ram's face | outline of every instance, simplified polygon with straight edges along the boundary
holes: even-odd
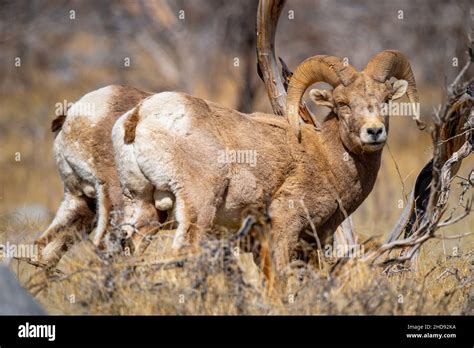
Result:
[[[340,85],[332,91],[313,89],[310,93],[311,98],[319,105],[330,107],[337,116],[339,120],[341,138],[344,144],[350,152],[360,153],[361,152],[373,152],[380,151],[383,147],[387,139],[388,125],[388,116],[384,115],[382,111],[384,104],[391,100],[399,98],[405,94],[407,87],[407,82],[403,80],[399,80],[392,84],[391,82],[381,83],[375,81],[361,73],[354,82],[347,86]]]

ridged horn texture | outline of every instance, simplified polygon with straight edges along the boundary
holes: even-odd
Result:
[[[337,57],[324,55],[318,55],[309,58],[302,62],[296,69],[291,79],[288,87],[287,104],[287,118],[294,131],[299,140],[301,137],[301,131],[299,121],[299,110],[301,99],[307,88],[311,85],[318,82],[326,82],[335,88],[342,83],[345,86],[349,85],[357,77],[357,72],[353,67],[348,64],[343,63],[341,59]]]
[[[419,100],[414,75],[407,57],[397,50],[385,50],[372,57],[363,72],[365,74],[369,76],[377,82],[384,82],[388,80],[392,77],[405,80],[408,82],[407,97],[411,103],[418,103]],[[414,115],[419,129],[423,129],[427,126],[420,120],[420,115]]]

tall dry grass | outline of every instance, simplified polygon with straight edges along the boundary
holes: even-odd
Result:
[[[61,262],[56,272],[38,271],[23,263],[19,267],[19,278],[50,314],[173,315],[329,315],[447,315],[472,314],[473,306],[469,299],[469,293],[473,278],[471,262],[474,254],[474,250],[460,250],[457,256],[441,255],[433,250],[436,242],[430,242],[424,248],[416,270],[388,275],[383,273],[381,268],[353,259],[339,267],[335,267],[335,260],[327,259],[318,267],[295,264],[290,270],[288,285],[278,284],[270,291],[265,277],[252,260],[251,254],[237,252],[236,245],[221,239],[209,239],[204,242],[199,252],[184,257],[171,255],[166,247],[172,238],[173,231],[162,230],[156,235],[151,246],[143,257],[137,258],[124,253],[110,255],[98,253],[87,240],[73,248]]]

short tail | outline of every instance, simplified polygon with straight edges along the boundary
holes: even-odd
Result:
[[[139,104],[134,110],[132,114],[127,117],[127,118],[124,122],[124,143],[126,144],[130,144],[135,141],[136,129],[139,119],[139,110],[140,106]]]
[[[66,122],[66,116],[62,115],[61,115],[57,117],[51,123],[51,132],[55,133],[60,131],[63,126],[64,122],[65,120]]]

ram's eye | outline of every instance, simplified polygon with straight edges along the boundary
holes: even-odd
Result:
[[[340,112],[346,113],[350,112],[350,108],[349,105],[345,104],[339,104],[338,107]]]

